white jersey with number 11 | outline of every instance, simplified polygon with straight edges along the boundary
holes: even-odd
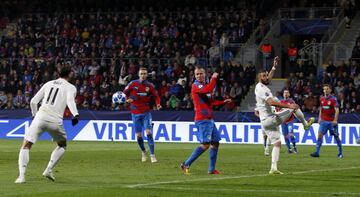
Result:
[[[58,79],[50,81],[44,84],[41,88],[31,100],[31,108],[33,116],[38,115],[36,116],[41,116],[42,119],[47,120],[51,122],[60,122],[63,120],[63,116],[66,106],[68,106],[73,116],[78,115],[78,111],[76,107],[75,99],[76,93],[76,87],[63,78],[58,78]],[[38,105],[41,100],[41,106],[38,110]]]

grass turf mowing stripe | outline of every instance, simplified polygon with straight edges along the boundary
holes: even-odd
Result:
[[[353,169],[360,169],[360,167],[348,167],[346,168],[340,168],[326,169],[312,170],[293,172],[286,173],[283,175],[275,175],[263,174],[251,175],[231,176],[219,177],[203,178],[187,180],[185,180],[163,181],[150,183],[137,184],[127,185],[128,188],[138,188],[151,186],[155,185],[159,185],[176,183],[195,182],[203,181],[216,180],[236,179],[247,178],[259,177],[268,176],[280,176],[298,174],[306,174],[316,172],[336,171],[350,170]]]

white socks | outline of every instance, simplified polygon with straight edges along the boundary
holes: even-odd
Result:
[[[51,157],[47,167],[47,171],[48,170],[51,172],[54,167],[55,167],[57,163],[61,158],[65,152],[65,148],[58,146],[53,150],[53,151],[51,155]]]
[[[297,119],[300,120],[304,127],[305,126],[307,125],[307,120],[306,122],[303,112],[299,109],[295,109],[297,110],[294,110],[294,114]]]
[[[25,177],[26,168],[29,161],[29,149],[25,149],[21,148],[19,154],[18,164],[19,166],[19,177]]]
[[[276,146],[274,146],[272,150],[272,162],[271,169],[276,170],[277,170],[277,163],[279,159],[280,149],[280,147]]]

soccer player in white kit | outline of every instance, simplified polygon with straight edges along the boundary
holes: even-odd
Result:
[[[56,180],[52,174],[52,170],[65,152],[66,144],[66,134],[63,125],[63,114],[67,105],[73,115],[72,124],[74,127],[78,122],[79,116],[75,101],[76,91],[75,86],[68,82],[71,78],[73,74],[70,67],[63,67],[59,73],[60,78],[45,83],[31,100],[31,110],[34,118],[24,138],[24,141],[20,150],[18,162],[19,168],[19,176],[14,183],[25,183],[25,173],[27,165],[29,161],[29,152],[32,146],[37,140],[40,135],[45,131],[49,133],[58,146],[53,151],[49,163],[43,173],[43,176],[53,181]],[[41,106],[38,110],[38,105],[41,100]]]
[[[307,121],[305,120],[304,115],[297,104],[293,104],[281,103],[277,98],[273,96],[270,90],[267,86],[270,83],[279,61],[279,57],[275,57],[274,60],[272,69],[269,73],[264,70],[259,72],[257,76],[258,82],[255,88],[256,102],[256,108],[259,112],[259,115],[262,127],[273,145],[272,154],[272,161],[271,168],[268,174],[284,174],[277,169],[277,163],[279,159],[280,150],[281,144],[281,140],[280,136],[279,125],[289,119],[292,114],[301,121],[303,125],[305,130],[308,130],[315,119],[311,118]],[[282,110],[278,112],[274,112],[271,107],[272,106],[282,108]]]

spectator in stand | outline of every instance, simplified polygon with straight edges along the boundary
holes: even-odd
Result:
[[[18,89],[20,90],[17,90],[17,93],[13,100],[13,107],[14,105],[16,109],[18,109],[25,108],[26,104],[25,96],[23,94],[22,90]]]
[[[360,101],[359,98],[358,94],[354,91],[352,92],[351,93],[349,97],[348,102],[350,105],[352,111],[355,110]]]
[[[169,93],[170,95],[174,95],[179,98],[182,98],[183,96],[183,89],[181,85],[177,84],[176,80],[172,80],[171,86],[169,88]]]
[[[351,65],[349,69],[350,72],[348,73],[352,76],[357,76],[360,72],[359,64],[360,60],[360,59],[356,60],[358,61],[354,60],[351,61]]]
[[[357,59],[359,62],[360,54],[360,40],[358,40],[357,39],[356,44],[353,49],[352,51],[352,55],[351,58],[353,59]]]
[[[345,110],[346,104],[347,102],[345,101],[345,97],[343,92],[341,92],[339,93],[337,98],[338,98],[339,109],[340,113],[346,113],[344,112]]]
[[[314,96],[312,92],[309,92],[308,96],[306,97],[305,97],[304,101],[305,111],[314,113],[315,111],[316,113],[316,108],[318,105],[317,101],[318,99]]]
[[[237,82],[235,82],[232,87],[231,87],[229,96],[233,99],[231,100],[235,100],[237,102],[242,101],[241,100],[242,88],[240,87],[239,86]],[[239,103],[235,103],[237,104]]]
[[[148,67],[156,62],[157,68],[151,69],[157,73],[154,82],[159,88],[162,80],[178,80],[185,91],[189,90],[189,84],[193,79],[194,64],[207,64],[203,59],[206,55],[206,50],[220,42],[225,46],[229,41],[227,34],[235,32],[233,40],[240,40],[244,43],[258,23],[255,17],[256,13],[251,8],[235,7],[230,13],[221,11],[226,7],[219,5],[215,8],[216,14],[203,10],[205,16],[195,16],[184,9],[179,15],[173,15],[171,11],[157,10],[160,16],[150,14],[153,10],[145,11],[142,15],[127,16],[126,9],[116,13],[107,14],[101,13],[86,15],[77,13],[54,16],[50,13],[56,13],[58,10],[46,10],[40,15],[35,14],[20,19],[15,28],[5,35],[0,44],[0,57],[5,58],[0,67],[0,73],[7,74],[12,70],[16,70],[16,74],[12,74],[3,82],[6,95],[9,91],[16,95],[17,88],[5,88],[9,87],[21,87],[22,91],[36,92],[42,84],[56,77],[56,69],[65,64],[72,64],[76,78],[80,81],[84,81],[83,93],[88,95],[93,90],[99,91],[98,99],[107,97],[104,94],[111,94],[118,86],[123,87],[130,81],[140,66]],[[244,72],[244,83],[243,92],[254,82],[247,82],[254,78]],[[176,76],[170,74],[166,76],[159,74],[166,70],[167,64],[174,66],[173,71]],[[99,107],[96,101],[90,103],[86,98],[83,105],[87,108]],[[224,70],[224,79],[227,79],[228,63],[222,62],[220,70]],[[182,69],[187,72],[183,74],[187,79],[185,87],[180,81]],[[227,61],[236,54],[226,53]],[[30,58],[18,62],[11,59],[24,58]],[[199,32],[193,30],[201,24],[202,28]],[[81,87],[80,83],[77,87],[80,93]],[[37,26],[42,27],[41,29],[31,28]],[[97,73],[108,73],[105,76]],[[170,58],[165,60],[156,58]],[[102,99],[100,103],[104,106]],[[108,88],[105,84],[110,84]],[[192,103],[188,103],[188,108]]]
[[[4,92],[4,91],[1,90],[0,93],[0,109],[2,109],[6,106],[8,99]]]
[[[180,100],[181,99],[177,98],[177,96],[173,94],[169,97],[171,98],[168,100],[170,108],[176,110],[178,110],[180,105]]]

